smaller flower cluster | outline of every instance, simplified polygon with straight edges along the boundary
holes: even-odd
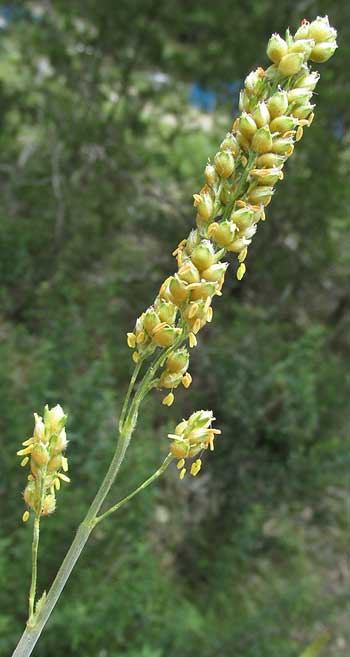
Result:
[[[335,29],[331,27],[327,16],[319,17],[311,22],[304,20],[294,35],[294,41],[289,38],[288,32],[286,41],[277,34],[273,34],[269,41],[267,49],[267,54],[271,61],[278,66],[278,70],[282,75],[289,76],[298,73],[305,62],[309,59],[314,62],[319,63],[324,63],[333,55],[337,47],[336,39],[337,33]]]
[[[214,442],[215,436],[221,434],[221,431],[212,427],[212,423],[215,419],[211,411],[200,410],[193,413],[187,420],[183,420],[176,426],[174,434],[167,434],[172,441],[170,450],[174,457],[178,459],[177,467],[180,471],[180,479],[183,479],[187,471],[186,464],[186,459],[193,459],[207,449],[214,450]],[[200,471],[202,464],[201,458],[199,457],[192,461],[190,472],[191,476],[196,476]]]
[[[22,457],[21,466],[25,467],[28,463],[31,471],[28,477],[28,482],[24,492],[24,498],[26,505],[38,515],[48,515],[54,512],[56,505],[55,491],[59,491],[61,480],[68,483],[71,479],[64,473],[68,471],[68,460],[63,454],[67,446],[67,441],[65,427],[67,417],[59,404],[50,409],[46,405],[43,418],[34,412],[35,422],[33,436],[22,443],[24,448],[18,451],[17,455]],[[27,509],[23,515],[23,522],[27,521],[30,515]]]

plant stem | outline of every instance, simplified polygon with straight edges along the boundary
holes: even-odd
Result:
[[[34,613],[34,608],[36,592],[37,576],[38,549],[39,545],[40,531],[40,511],[35,516],[33,528],[32,555],[32,571],[31,584],[29,596],[29,608],[28,623],[30,623]]]
[[[96,525],[113,513],[126,503],[156,480],[167,468],[174,457],[170,452],[165,459],[160,467],[148,478],[144,482],[128,495],[105,512],[100,516],[95,517],[94,527]]]

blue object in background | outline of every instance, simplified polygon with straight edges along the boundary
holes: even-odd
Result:
[[[217,92],[203,87],[197,81],[191,84],[189,92],[189,100],[190,104],[198,108],[199,110],[210,113],[214,111],[218,102],[226,102],[228,97],[232,98],[233,106],[238,107],[238,98],[239,92],[242,82],[240,79],[231,83],[227,83],[223,84],[222,90]]]

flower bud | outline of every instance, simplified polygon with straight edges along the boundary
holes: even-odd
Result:
[[[177,308],[172,302],[168,301],[163,301],[158,297],[155,303],[156,312],[157,312],[160,322],[165,322],[170,325],[174,324],[175,320],[176,320]]]
[[[210,282],[219,282],[224,275],[228,266],[228,263],[218,263],[212,265],[207,269],[202,272],[202,278]]]
[[[249,202],[253,204],[257,204],[268,205],[271,199],[274,192],[273,188],[269,186],[260,186],[256,187],[248,193]]]
[[[57,455],[52,457],[49,462],[47,468],[47,472],[50,473],[54,472],[58,470],[62,467],[62,456],[61,454],[57,454]]]
[[[166,348],[172,346],[179,335],[182,332],[180,328],[178,328],[167,326],[161,326],[154,331],[152,338],[153,342],[158,346]]]
[[[35,482],[29,482],[26,487],[23,494],[25,502],[31,509],[35,510],[36,506],[38,502],[38,492],[36,488]]]
[[[267,102],[268,109],[270,113],[271,118],[285,114],[288,107],[288,99],[286,91],[279,91],[270,97]]]
[[[233,241],[235,233],[236,227],[232,222],[228,221],[222,221],[224,222],[216,223],[211,225],[210,237],[214,240],[217,245],[221,247],[225,247]]]
[[[239,119],[239,130],[242,135],[250,140],[257,130],[257,126],[254,120],[250,114],[243,112]]]
[[[199,194],[194,194],[194,205],[196,208],[198,213],[203,220],[206,221],[210,218],[213,210],[213,201],[210,194],[207,192]]]
[[[300,53],[304,56],[304,60],[310,59],[309,58],[312,50],[315,44],[314,40],[312,39],[301,39],[294,42],[289,48],[289,52],[296,52]]]
[[[189,291],[186,284],[176,275],[171,277],[169,283],[169,289],[171,296],[173,302],[179,307],[188,297]]]
[[[163,371],[160,377],[159,383],[161,387],[169,389],[173,389],[179,386],[182,381],[183,374],[181,372],[173,373],[169,372],[166,370],[164,371]]]
[[[54,495],[52,494],[48,494],[50,495],[46,495],[43,501],[41,512],[41,514],[45,516],[50,514],[54,512],[56,507],[56,500]]]
[[[328,15],[323,17],[318,17],[310,23],[309,28],[309,37],[313,39],[318,45],[318,43],[330,40],[335,40],[337,35],[336,30],[329,25]]]
[[[285,76],[291,76],[299,72],[303,64],[304,58],[302,54],[298,53],[289,53],[284,56],[280,61],[278,67],[279,71]]]
[[[191,288],[191,299],[195,301],[202,299],[207,299],[208,297],[212,297],[215,293],[217,289],[216,283],[212,282],[206,282],[204,283],[194,284]]]
[[[310,35],[309,34],[309,28],[310,24],[307,20],[303,20],[300,26],[296,32],[294,36],[295,41],[296,40],[303,39],[308,39]]]
[[[166,361],[166,371],[173,373],[182,373],[187,370],[189,362],[189,354],[186,348],[182,348],[177,350],[173,353],[169,355]]]
[[[248,138],[241,133],[238,130],[236,134],[237,140],[241,148],[246,151],[250,149],[250,142]]]
[[[219,175],[224,178],[227,178],[231,176],[234,170],[234,158],[231,151],[228,150],[224,151],[224,150],[217,153],[214,158],[215,167]]]
[[[216,171],[214,166],[212,164],[208,163],[205,168],[204,175],[207,184],[212,187],[213,186],[218,182],[218,175]]]
[[[284,55],[285,56],[288,52],[288,46],[285,40],[281,38],[279,34],[273,34],[269,40],[267,48],[267,54],[269,58],[273,63],[278,64]]]
[[[284,134],[284,133],[293,129],[298,122],[292,117],[285,115],[277,117],[271,121],[270,125],[270,129],[272,133],[279,133]]]
[[[286,137],[280,137],[278,138],[274,138],[272,148],[273,152],[275,153],[289,156],[292,153],[293,149],[293,139],[290,137],[284,138]]]
[[[197,229],[192,229],[186,241],[185,252],[189,255],[190,255],[196,246],[200,243],[201,239],[200,235]]]
[[[204,240],[197,246],[196,246],[191,255],[191,259],[193,264],[197,267],[200,272],[208,268],[215,260],[215,255],[213,247],[210,241]]]
[[[312,93],[313,92],[306,88],[294,88],[294,89],[290,91],[287,93],[288,99],[289,104],[296,102],[300,104],[307,102],[312,98]]]
[[[189,454],[190,447],[189,447],[188,443],[182,440],[174,440],[171,445],[170,450],[174,457],[179,459],[183,458],[186,458]]]
[[[49,409],[47,405],[45,406],[44,417],[45,426],[49,434],[58,434],[65,425],[67,417],[64,412],[61,406],[58,403],[54,408]]]
[[[256,152],[260,154],[265,153],[270,151],[272,146],[272,138],[269,127],[265,126],[266,127],[259,128],[253,137],[252,142],[252,147]]]
[[[35,426],[33,436],[35,441],[38,442],[44,442],[46,441],[45,434],[45,425],[43,421],[42,422],[42,417],[40,416],[36,413],[34,413],[35,422]]]
[[[298,106],[291,111],[292,115],[298,119],[304,119],[308,118],[310,114],[313,110],[315,106],[315,105],[308,103],[306,103],[306,104]]]
[[[239,111],[241,112],[245,111],[249,112],[251,107],[251,99],[246,89],[240,91],[239,98],[239,105],[238,103]]]
[[[32,452],[32,458],[36,464],[40,467],[44,466],[48,463],[49,459],[49,454],[46,448],[41,444],[36,444]]]
[[[314,71],[310,73],[305,73],[300,77],[298,79],[296,85],[299,88],[307,89],[311,91],[313,91],[315,88],[319,80],[319,73],[315,71]]]
[[[149,336],[152,336],[153,330],[161,323],[158,315],[152,306],[148,308],[144,314],[143,319],[143,328],[145,329]]]
[[[317,43],[313,49],[310,56],[311,61],[318,63],[323,63],[327,61],[334,53],[337,48],[337,44],[336,41],[331,41],[329,42],[325,42]]]
[[[275,153],[270,152],[259,156],[256,162],[257,167],[262,168],[266,168],[279,167],[284,163],[285,159],[284,157]]]
[[[59,454],[64,451],[65,451],[66,448],[68,443],[66,435],[66,431],[64,427],[59,434],[52,440],[51,445],[51,450],[52,454]]]
[[[250,171],[250,175],[257,178],[258,182],[258,185],[266,185],[271,186],[275,184],[282,177],[282,173],[280,168],[276,167],[261,169],[255,169]]]
[[[244,230],[252,224],[254,220],[254,211],[248,208],[240,208],[240,209],[232,213],[231,217],[232,221],[236,224],[240,231]]]
[[[234,154],[232,155],[236,155],[238,154],[240,149],[236,137],[230,132],[228,132],[225,138],[220,145],[220,150],[223,151],[229,150]]]
[[[191,260],[189,260],[183,264],[178,271],[178,275],[180,279],[188,283],[195,283],[200,281],[200,275],[198,270]],[[198,248],[200,247],[195,247]]]
[[[243,251],[251,242],[251,240],[249,240],[244,237],[243,238],[235,239],[233,243],[229,245],[228,250],[231,252],[239,253]]]
[[[260,128],[270,123],[270,114],[266,104],[264,101],[260,101],[252,114],[254,120],[258,128]]]
[[[258,87],[261,79],[258,70],[254,70],[256,71],[252,71],[245,79],[245,83],[244,81],[245,88],[249,94],[253,94],[256,93]]]

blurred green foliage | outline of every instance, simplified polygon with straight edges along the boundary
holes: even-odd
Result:
[[[191,194],[200,187],[203,166],[232,122],[232,99],[221,97],[214,114],[202,114],[188,103],[188,85],[194,81],[219,92],[228,83],[244,78],[251,68],[266,61],[264,49],[270,33],[326,12],[339,31],[339,51],[322,70],[315,122],[292,159],[250,251],[248,273],[241,285],[229,274],[224,296],[216,304],[214,324],[201,333],[200,348],[193,353],[193,387],[179,394],[171,410],[163,409],[156,394],[143,410],[142,420],[112,498],[116,501],[158,466],[167,448],[166,433],[180,417],[200,407],[213,409],[224,434],[200,478],[180,483],[173,472],[96,530],[36,650],[36,657],[219,657],[293,657],[328,627],[333,633],[328,655],[345,656],[349,639],[347,612],[345,503],[349,464],[347,437],[349,386],[346,358],[349,345],[347,292],[349,268],[349,121],[350,10],[347,2],[279,3],[268,0],[202,2],[58,0],[4,4],[12,16],[0,34],[0,160],[1,182],[0,255],[0,436],[4,475],[0,483],[2,525],[0,541],[0,654],[9,656],[25,623],[31,530],[21,524],[23,477],[14,452],[32,430],[32,412],[59,401],[67,411],[72,484],[60,495],[57,513],[43,523],[40,566],[40,588],[48,587],[105,470],[115,443],[115,424],[132,366],[124,335],[172,267],[170,252],[194,222]]]

